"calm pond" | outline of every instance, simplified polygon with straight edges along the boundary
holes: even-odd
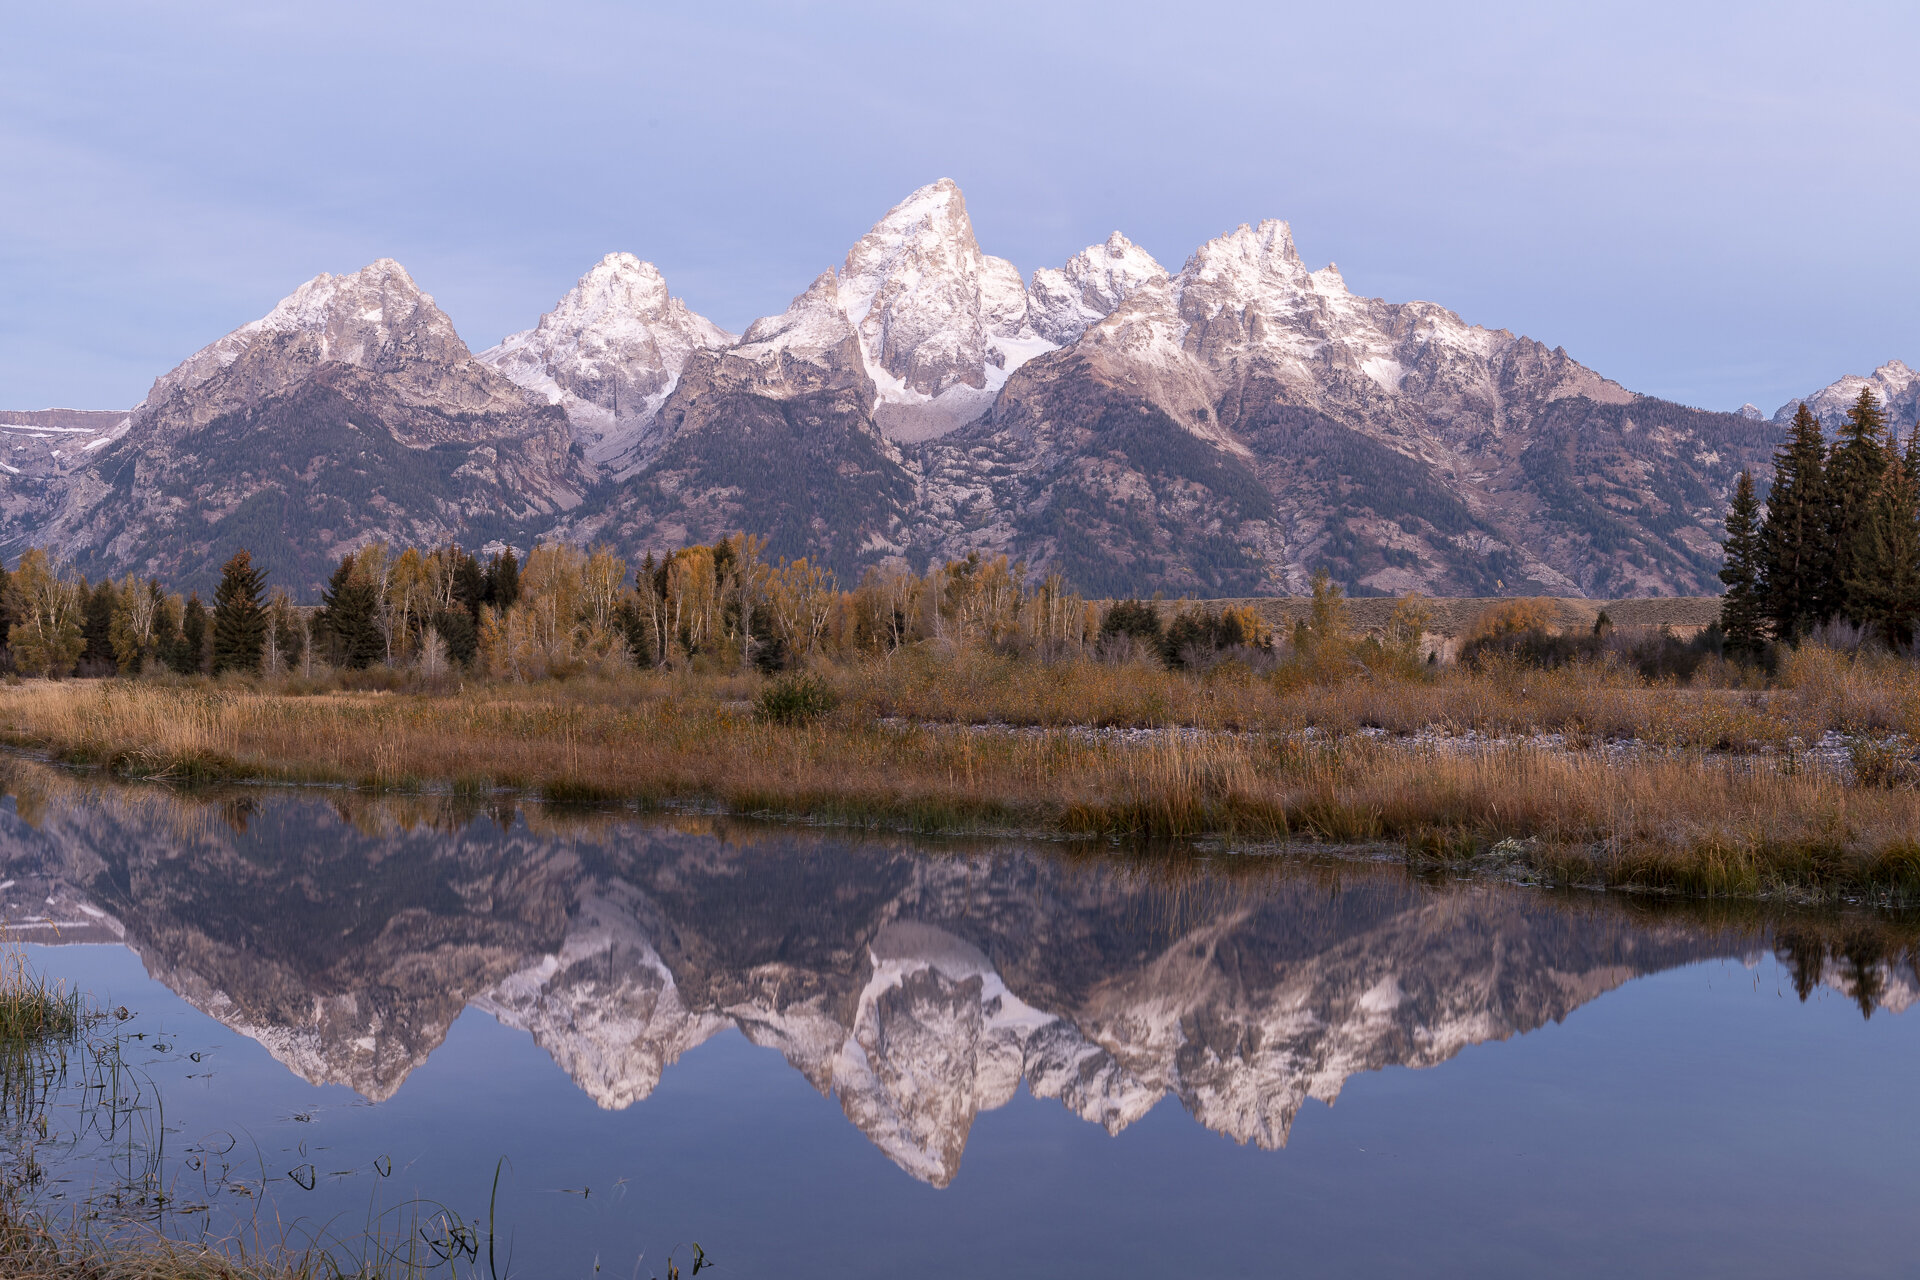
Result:
[[[939,844],[701,819],[565,814],[315,792],[176,796],[13,766],[0,816],[0,900],[36,965],[127,1014],[98,1024],[96,1051],[47,1100],[48,1130],[6,1129],[8,1164],[37,1166],[43,1203],[160,1219],[181,1236],[274,1222],[349,1238],[375,1222],[404,1238],[438,1204],[483,1230],[491,1208],[499,1266],[529,1277],[650,1276],[697,1243],[732,1277],[1593,1275],[1908,1276],[1920,1268],[1912,1217],[1920,1184],[1920,1017],[1912,921],[1897,916],[1727,908],[1413,878],[1393,864],[1088,851],[1013,843]]]

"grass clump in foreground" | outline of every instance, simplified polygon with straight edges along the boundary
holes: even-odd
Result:
[[[79,993],[48,981],[28,965],[24,946],[0,927],[0,1054],[15,1054],[52,1042],[71,1041],[84,1027],[84,1013]]]

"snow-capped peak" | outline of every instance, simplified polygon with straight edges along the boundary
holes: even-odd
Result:
[[[1867,376],[1847,375],[1804,398],[1804,402],[1829,429],[1837,428],[1864,389],[1872,392],[1893,423],[1910,425],[1920,413],[1920,374],[1897,358],[1880,366]],[[1776,422],[1790,422],[1802,400],[1797,398],[1787,402],[1773,415]]]
[[[384,257],[349,275],[321,274],[305,282],[262,317],[239,328],[197,352],[155,382],[142,407],[157,405],[173,394],[199,386],[235,363],[258,342],[290,335],[309,335],[313,345],[304,357],[312,364],[339,362],[374,369],[391,369],[406,360],[420,358],[465,359],[469,354],[446,316],[397,261]]]
[[[621,457],[657,413],[693,352],[728,347],[735,338],[673,297],[657,267],[629,253],[614,252],[602,259],[530,330],[514,334],[478,357],[520,386],[564,407],[591,462],[606,463]]]
[[[1060,268],[1043,268],[1034,273],[1029,292],[1029,314],[1036,334],[1061,346],[1071,342],[1149,284],[1166,281],[1168,273],[1155,259],[1116,230],[1101,244],[1087,247]]]
[[[959,187],[947,178],[920,188],[896,205],[850,249],[838,280],[841,302],[860,335],[870,368],[890,376],[905,391],[931,398],[957,385],[983,387],[987,340],[982,313],[982,259]]]
[[[1287,222],[1269,219],[1251,227],[1243,223],[1234,231],[1203,244],[1188,260],[1175,283],[1176,292],[1183,297],[1191,292],[1208,315],[1240,302],[1290,303],[1293,298],[1314,291],[1314,277],[1304,268]],[[1339,292],[1346,293],[1343,280],[1339,282]],[[1331,279],[1339,281],[1337,270]]]

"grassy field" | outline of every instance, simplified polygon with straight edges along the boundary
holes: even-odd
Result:
[[[1835,897],[1906,901],[1920,897],[1920,793],[1905,783],[1912,766],[1897,734],[1920,736],[1920,688],[1908,663],[1806,650],[1792,655],[1776,688],[1671,687],[1603,668],[1444,670],[1431,678],[1301,681],[1228,663],[1200,676],[1148,664],[1054,663],[907,653],[814,676],[831,710],[787,724],[756,713],[763,677],[656,673],[527,685],[379,677],[361,686],[249,680],[26,682],[0,687],[0,735],[14,745],[133,776],[192,782],[232,779],[341,783],[380,790],[522,791],[554,802],[689,807],[925,832],[1007,831],[1059,836],[1392,845],[1418,864],[1483,866],[1527,878],[1709,895]],[[1873,786],[1804,765],[1803,748],[1830,730],[1855,736],[1854,771]],[[1445,738],[1470,732],[1497,740],[1462,753]]]

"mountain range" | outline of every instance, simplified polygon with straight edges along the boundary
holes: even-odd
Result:
[[[1171,1097],[1204,1127],[1244,1145],[1282,1147],[1308,1098],[1332,1103],[1355,1073],[1442,1064],[1465,1048],[1541,1028],[1637,976],[1717,956],[1758,956],[1762,937],[1668,913],[1567,903],[1507,885],[1422,885],[1387,867],[1328,869],[1272,860],[1263,869],[1122,865],[1015,847],[949,849],[935,858],[913,844],[688,821],[592,823],[405,813],[312,798],[240,797],[218,804],[86,788],[58,779],[14,787],[17,804],[0,807],[0,896],[13,937],[129,945],[155,978],[313,1083],[346,1084],[373,1101],[392,1097],[470,1006],[530,1035],[598,1106],[618,1110],[646,1100],[683,1053],[728,1030],[781,1055],[903,1171],[939,1187],[956,1176],[974,1119],[1026,1090],[1116,1134]],[[1890,961],[1851,972],[1831,959],[1813,978],[1896,1012],[1919,996],[1909,973]]]
[[[90,574],[131,571],[204,587],[239,546],[309,596],[339,554],[369,539],[526,547],[543,538],[609,543],[631,557],[745,530],[769,535],[771,553],[828,563],[847,581],[871,565],[1003,552],[1093,594],[1297,594],[1320,565],[1357,593],[1632,595],[1713,593],[1726,494],[1740,468],[1764,471],[1785,430],[1781,415],[1710,412],[1635,393],[1542,342],[1471,324],[1434,302],[1394,303],[1353,295],[1334,265],[1309,270],[1283,221],[1244,225],[1201,245],[1174,271],[1118,233],[1030,276],[979,247],[960,188],[944,179],[909,194],[779,313],[732,334],[690,310],[649,262],[609,253],[530,328],[474,355],[436,304],[393,260],[307,282],[265,315],[187,358],[126,415],[0,414],[10,450],[0,482],[0,547],[53,544]],[[1873,376],[1898,414],[1920,408],[1916,376],[1896,361]],[[1848,397],[1846,378],[1814,396],[1823,412]]]

